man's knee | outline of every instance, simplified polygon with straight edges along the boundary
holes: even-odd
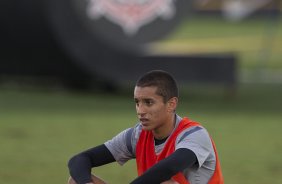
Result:
[[[92,179],[93,183],[98,184],[108,184],[100,178],[92,174]]]
[[[96,184],[105,184],[107,183],[100,178],[92,174],[91,179],[92,177],[92,182]],[[68,182],[68,184],[77,184],[73,178],[71,177],[69,177]]]

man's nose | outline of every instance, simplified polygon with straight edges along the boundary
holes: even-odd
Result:
[[[136,106],[137,115],[140,115],[141,116],[145,114],[146,113],[145,110],[144,106],[142,104],[138,104],[140,105]]]

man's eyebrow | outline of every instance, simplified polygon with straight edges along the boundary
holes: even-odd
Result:
[[[155,100],[152,98],[146,98],[142,100],[148,101],[149,100]]]
[[[153,98],[135,98],[134,96],[134,100],[137,101],[141,101],[154,100]]]

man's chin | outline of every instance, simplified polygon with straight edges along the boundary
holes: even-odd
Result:
[[[146,125],[142,125],[142,129],[146,131],[151,131],[153,128],[150,126]]]

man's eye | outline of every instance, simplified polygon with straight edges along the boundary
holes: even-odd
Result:
[[[148,100],[144,102],[148,105],[152,105],[153,103],[153,101],[149,100]]]

